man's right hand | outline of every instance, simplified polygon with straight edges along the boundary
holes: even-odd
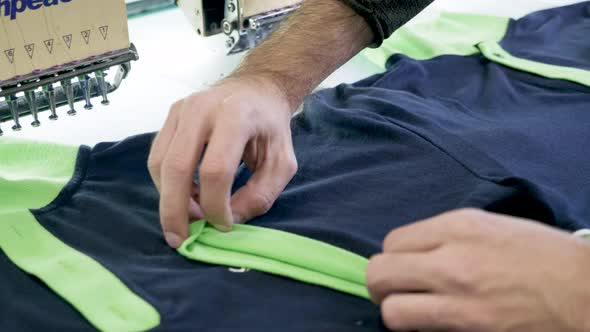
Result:
[[[290,122],[292,113],[309,93],[331,73],[373,41],[373,33],[364,19],[340,0],[307,0],[272,36],[246,55],[241,65],[231,76],[207,91],[192,95],[174,104],[162,130],[155,140],[148,163],[151,175],[160,193],[160,218],[168,243],[176,248],[187,238],[189,218],[205,218],[220,230],[229,231],[234,222],[244,222],[267,211],[296,172],[297,167],[291,139]],[[242,159],[254,174],[248,183],[231,197],[231,191],[236,171]],[[199,187],[193,183],[193,175],[200,162]]]
[[[160,194],[160,218],[167,242],[172,247],[177,248],[188,236],[189,218],[205,218],[222,232],[231,230],[233,223],[241,223],[267,212],[297,171],[297,164],[292,143],[290,125],[292,110],[286,95],[271,78],[263,76],[242,76],[228,79],[205,91],[194,94],[173,104],[163,128],[154,141],[148,163],[150,174]],[[242,160],[253,173],[248,183],[231,196],[231,191],[235,175]],[[194,181],[194,173],[199,166],[199,186]]]

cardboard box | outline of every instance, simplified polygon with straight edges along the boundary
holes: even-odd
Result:
[[[0,0],[0,81],[31,73],[36,70],[42,70],[118,50],[130,47],[125,0]]]

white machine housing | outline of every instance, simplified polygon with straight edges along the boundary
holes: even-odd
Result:
[[[205,37],[223,33],[228,36],[226,44],[229,54],[238,53],[252,48],[256,46],[278,27],[279,23],[299,7],[301,0],[227,0],[223,1],[215,0],[177,0],[177,4],[184,12],[198,34]]]

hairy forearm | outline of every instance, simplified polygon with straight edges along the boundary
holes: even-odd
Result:
[[[371,43],[374,37],[372,31],[365,20],[349,7],[339,0],[308,0],[303,3],[301,8],[287,20],[277,32],[246,56],[241,66],[230,77],[255,76],[264,76],[271,79],[285,95],[293,111],[297,108],[304,98],[328,76],[339,67]]]

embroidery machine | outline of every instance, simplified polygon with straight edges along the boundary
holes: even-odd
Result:
[[[129,41],[125,11],[125,3],[120,0],[45,0],[41,1],[29,0],[2,0],[0,5],[0,97],[5,100],[0,105],[0,121],[13,120],[12,129],[17,131],[22,129],[21,116],[31,114],[33,118],[32,126],[37,128],[41,123],[38,112],[49,110],[51,114],[48,119],[58,120],[57,108],[64,105],[70,106],[66,114],[76,115],[75,102],[85,100],[84,108],[89,109],[93,107],[91,99],[98,96],[102,97],[102,104],[108,104],[108,93],[115,91],[130,70],[130,61],[139,59],[135,48]],[[109,83],[106,79],[106,70],[119,65],[114,79]]]
[[[127,16],[135,15],[176,5],[181,8],[199,36],[207,37],[222,34],[227,35],[226,46],[229,54],[234,54],[253,48],[277,28],[278,23],[298,8],[299,0],[119,0],[0,0],[0,136],[8,127],[17,132],[28,126],[21,117],[32,115],[31,127],[39,127],[44,120],[40,113],[47,111],[49,120],[56,120],[63,115],[75,116],[78,111],[76,104],[81,101],[85,110],[93,109],[93,98],[100,98],[103,105],[109,105],[109,94],[118,89],[131,70],[131,62],[139,59],[138,52],[129,39]]]

